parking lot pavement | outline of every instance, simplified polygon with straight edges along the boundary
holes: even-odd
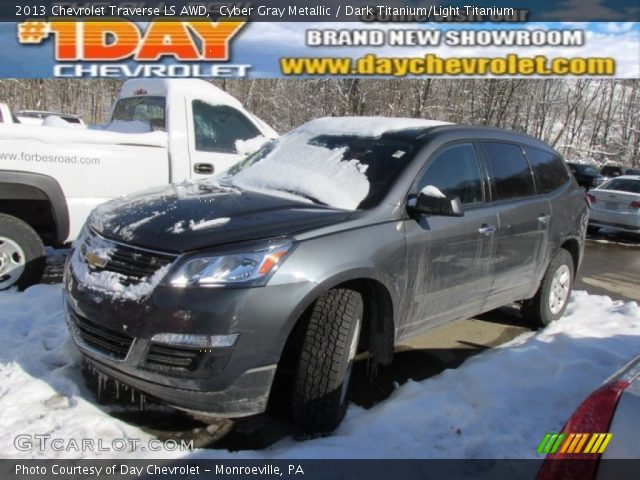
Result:
[[[584,262],[575,284],[574,289],[586,291],[593,294],[604,295],[617,299],[640,302],[640,237],[618,236],[598,236],[587,239]]]

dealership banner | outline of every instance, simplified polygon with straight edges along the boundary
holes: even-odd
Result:
[[[607,2],[603,0],[548,2],[450,2],[407,0],[363,1],[287,1],[227,2],[167,1],[127,2],[111,1],[3,3],[0,9],[0,42],[0,76],[16,78],[131,78],[135,77],[212,78],[549,78],[559,77],[640,78],[640,10],[635,2]]]

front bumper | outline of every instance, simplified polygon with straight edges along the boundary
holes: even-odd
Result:
[[[81,352],[97,370],[162,402],[180,408],[231,417],[251,415],[265,410],[281,352],[291,328],[301,313],[298,307],[312,287],[310,283],[302,283],[243,289],[209,288],[190,288],[182,289],[160,286],[147,298],[137,302],[111,298],[108,294],[86,289],[80,285],[70,268],[65,286],[65,306],[67,323],[73,339]],[[160,333],[199,335],[239,335],[233,346],[203,349],[153,342],[151,337]]]

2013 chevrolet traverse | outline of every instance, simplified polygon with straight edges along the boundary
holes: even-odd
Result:
[[[263,412],[272,393],[289,403],[293,419],[308,430],[333,431],[346,413],[351,366],[358,351],[367,351],[377,363],[390,363],[396,342],[441,324],[520,301],[524,317],[542,325],[562,317],[582,255],[588,216],[587,202],[559,154],[538,139],[497,129],[458,126],[432,121],[376,118],[329,118],[313,121],[268,144],[220,176],[194,183],[173,185],[106,203],[92,214],[72,252],[65,273],[65,301],[69,328],[81,352],[98,371],[168,404],[188,410],[209,412],[223,416],[242,416]]]

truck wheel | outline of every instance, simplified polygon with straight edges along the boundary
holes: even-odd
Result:
[[[23,289],[39,281],[43,275],[45,264],[45,257],[44,246],[36,231],[23,221],[10,215],[0,214],[0,291],[14,286]]]
[[[363,312],[363,303],[360,294],[354,291],[345,289],[333,289],[315,302],[302,342],[299,362],[294,376],[292,412],[293,420],[309,432],[331,432],[340,424],[346,412],[348,404],[348,389],[353,363],[357,352]]]
[[[536,326],[544,326],[562,317],[564,313],[568,303],[573,284],[574,266],[573,258],[568,251],[564,249],[560,249],[550,263],[537,292],[534,297],[524,302],[521,309],[522,316]]]

